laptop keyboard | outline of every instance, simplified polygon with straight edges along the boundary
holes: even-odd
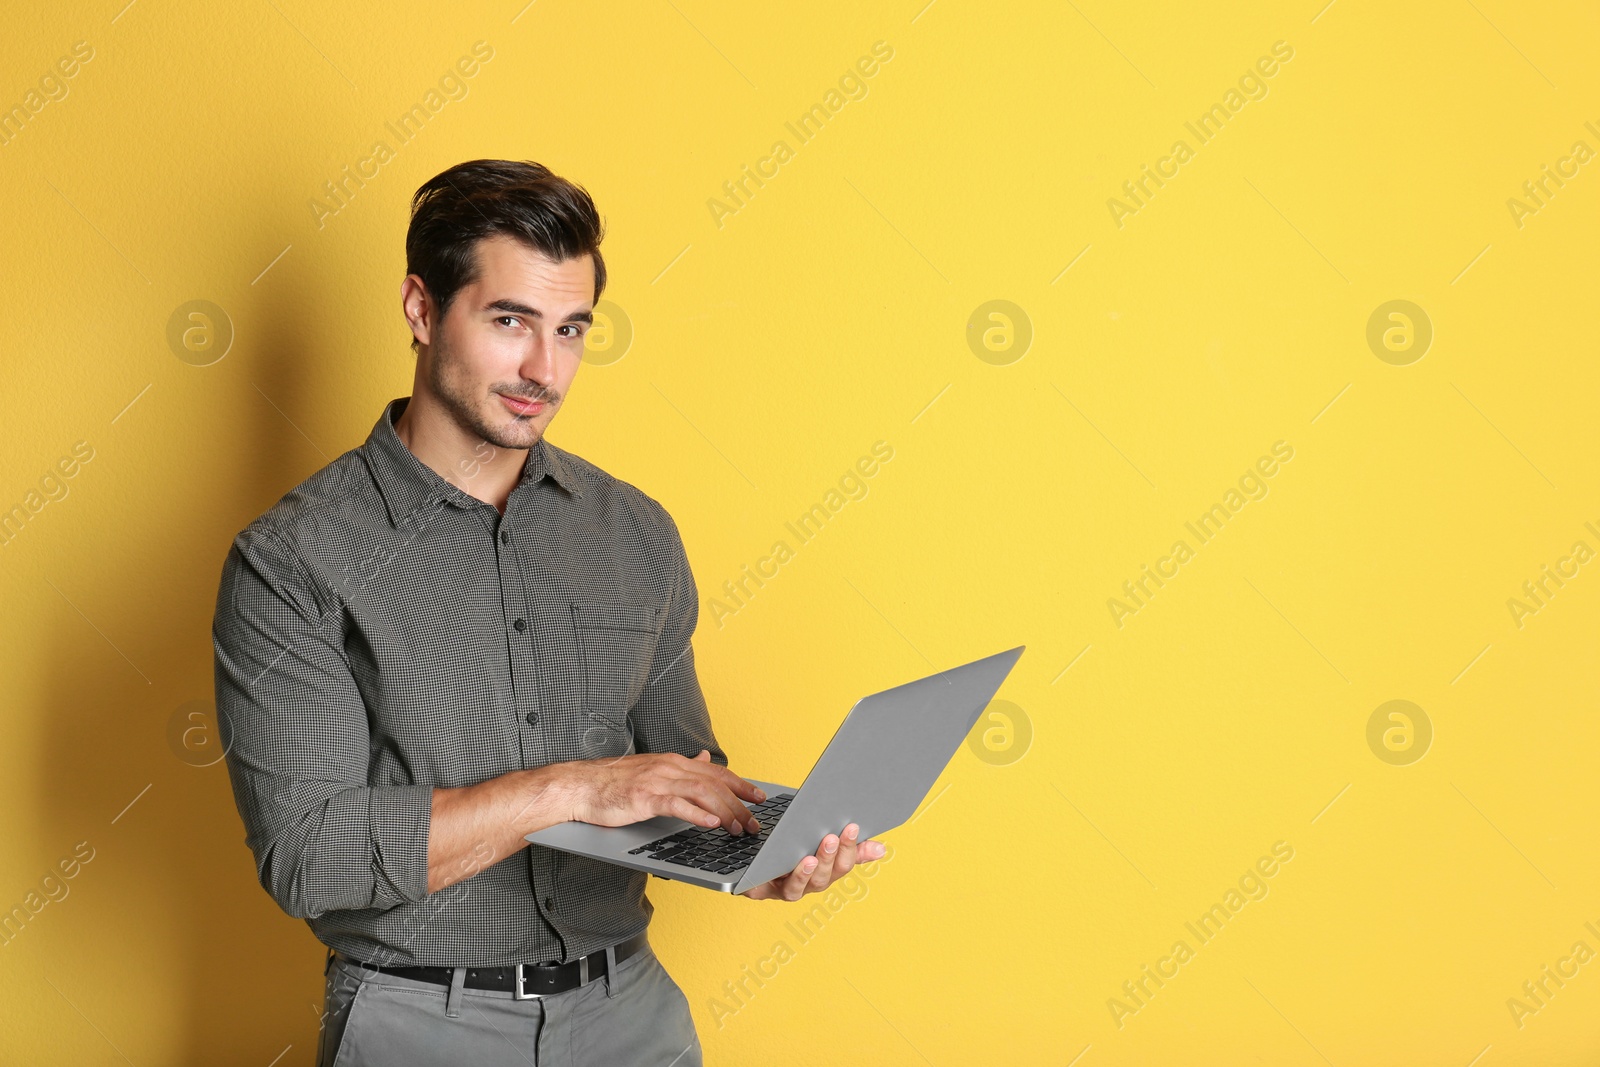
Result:
[[[714,828],[692,827],[658,839],[630,850],[631,854],[720,874],[730,873],[747,867],[755,853],[763,846],[794,795],[782,794],[755,805],[746,805],[763,827],[758,834],[733,835],[719,826]]]

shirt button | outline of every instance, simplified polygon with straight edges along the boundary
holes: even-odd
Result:
[[[531,711],[526,714],[525,719],[528,725],[532,726],[536,725],[539,717],[538,711]]]
[[[520,632],[524,631],[526,627],[524,619],[520,617],[514,620],[513,625],[514,629]]]
[[[553,910],[555,903],[553,896],[547,896],[545,899],[545,908],[548,910]]]
[[[502,544],[508,544],[510,539],[508,531],[502,529],[499,534],[499,538]]]

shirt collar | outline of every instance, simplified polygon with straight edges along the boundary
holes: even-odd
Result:
[[[449,482],[417,457],[398,436],[394,425],[405,409],[411,397],[400,397],[390,401],[379,416],[364,446],[367,461],[378,483],[393,523],[397,525],[420,510],[436,508],[439,502],[448,501],[463,507],[483,507],[485,503]],[[582,496],[582,489],[569,454],[542,438],[529,449],[520,478],[514,489],[536,483],[548,475],[574,496]]]

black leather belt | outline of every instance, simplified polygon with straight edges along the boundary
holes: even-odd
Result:
[[[465,988],[511,992],[519,999],[530,999],[557,994],[582,985],[607,973],[607,952],[603,949],[564,963],[524,964],[483,968],[466,968]],[[360,969],[447,986],[451,984],[453,968],[444,966],[374,966],[339,953],[341,957]],[[648,946],[647,930],[614,946],[618,964]]]

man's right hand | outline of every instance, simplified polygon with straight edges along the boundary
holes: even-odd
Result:
[[[578,761],[565,764],[572,796],[572,819],[602,826],[624,826],[658,816],[671,816],[708,828],[719,826],[733,834],[760,832],[760,824],[745,805],[766,799],[763,790],[711,760],[709,750],[703,749],[692,760],[676,753],[647,753],[590,761]]]

